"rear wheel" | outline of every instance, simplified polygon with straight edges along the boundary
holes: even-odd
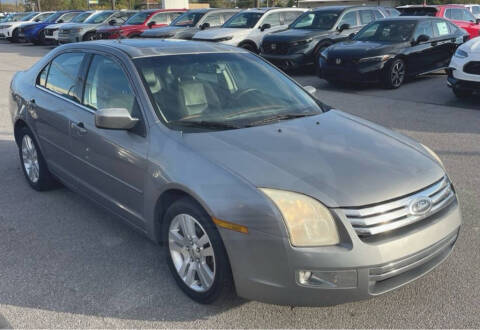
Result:
[[[457,98],[465,98],[473,95],[473,91],[469,90],[464,90],[457,88],[453,87],[452,89],[454,93]]]
[[[233,291],[233,281],[228,258],[223,243],[216,227],[206,212],[192,198],[182,198],[171,205],[166,212],[163,223],[163,241],[165,246],[168,266],[175,280],[184,293],[199,303],[208,304],[230,296]]]
[[[253,53],[258,54],[258,50],[257,50],[256,46],[248,42],[246,43],[244,43],[239,46],[239,47],[247,50]]]
[[[388,62],[385,68],[383,74],[383,82],[385,87],[391,89],[395,89],[401,86],[404,81],[406,72],[405,62],[401,59],[396,58],[389,63]]]

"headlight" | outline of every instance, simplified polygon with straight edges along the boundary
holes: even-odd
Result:
[[[314,39],[310,38],[309,39],[297,41],[291,43],[292,46],[295,46],[304,45],[309,43]]]
[[[228,37],[217,38],[219,39],[215,39],[212,41],[219,42],[225,41],[233,39],[233,36],[226,36]]]
[[[358,60],[358,63],[373,62],[381,62],[386,61],[391,58],[395,56],[393,55],[387,54],[389,55],[383,55],[371,57],[363,58]]]
[[[291,244],[298,247],[336,245],[340,242],[339,236],[335,222],[329,210],[319,202],[312,198],[302,194],[292,192],[273,189],[261,188],[260,190],[268,196],[273,201],[280,211],[285,222],[288,231]]]
[[[443,167],[444,167],[444,165],[442,161],[438,155],[432,150],[428,147],[422,144],[422,145],[429,154]]]
[[[467,52],[460,49],[457,49],[454,55],[455,57],[462,58],[466,58],[470,55]]]

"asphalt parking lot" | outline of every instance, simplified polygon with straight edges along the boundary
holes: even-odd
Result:
[[[180,292],[169,273],[162,250],[112,216],[78,195],[64,188],[41,194],[30,189],[22,174],[7,106],[9,83],[15,71],[28,68],[51,48],[26,45],[12,45],[0,40],[0,327],[31,328],[131,328],[175,328],[273,328],[329,328],[480,328],[480,168],[480,95],[460,102],[446,86],[446,76],[440,73],[432,74],[407,83],[398,90],[384,90],[379,87],[333,87],[313,76],[301,72],[294,77],[302,84],[316,86],[318,97],[326,103],[405,134],[429,146],[441,156],[458,192],[464,219],[464,224],[455,250],[447,261],[426,276],[393,292],[370,300],[323,308],[291,308],[235,299],[223,306],[205,306],[194,303]]]

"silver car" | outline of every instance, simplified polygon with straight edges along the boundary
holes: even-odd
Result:
[[[37,190],[51,189],[60,182],[109,210],[154,241],[163,243],[169,268],[180,288],[195,301],[206,303],[230,297],[234,289],[240,297],[279,304],[296,305],[326,305],[373,297],[401,286],[427,273],[447,258],[455,244],[461,224],[461,214],[454,188],[438,156],[428,148],[400,134],[327,106],[312,96],[314,88],[300,86],[280,71],[250,52],[226,45],[186,41],[137,39],[117,41],[97,41],[58,47],[28,70],[15,74],[11,86],[10,109],[23,172],[30,186]]]

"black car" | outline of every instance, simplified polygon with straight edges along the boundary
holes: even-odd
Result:
[[[445,19],[430,17],[395,17],[373,22],[366,26],[349,40],[333,45],[322,52],[319,59],[318,73],[320,77],[329,81],[370,82],[382,82],[386,88],[398,88],[403,82],[406,76],[413,76],[447,68],[450,60],[457,47],[469,38],[467,33]]]
[[[176,18],[170,25],[165,27],[147,30],[142,33],[139,37],[146,38],[172,38],[190,40],[196,32],[209,28],[219,27],[232,16],[240,11],[239,9],[223,9],[208,8],[204,9],[191,10]]]
[[[282,69],[290,69],[305,65],[316,63],[319,55],[324,49],[336,42],[347,39],[350,34],[357,32],[364,26],[374,20],[395,15],[396,17],[400,13],[393,8],[358,6],[330,6],[319,8],[306,12],[297,18],[286,30],[270,34],[264,37],[261,47],[261,56],[265,58]]]

